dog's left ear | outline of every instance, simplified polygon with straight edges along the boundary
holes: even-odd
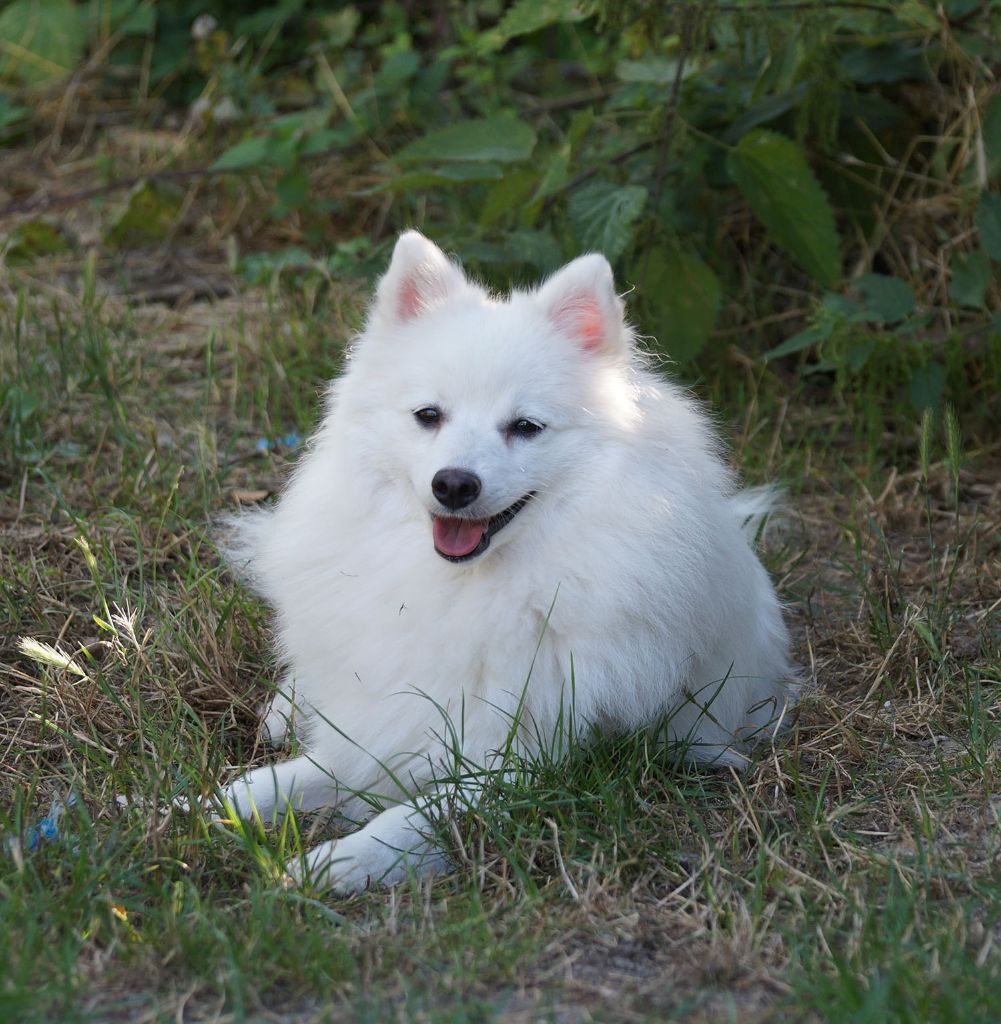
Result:
[[[373,315],[397,323],[413,321],[460,292],[470,287],[461,268],[450,260],[437,246],[417,231],[411,230],[401,234],[395,246],[389,268],[377,286]]]
[[[538,291],[537,297],[554,327],[577,343],[585,351],[620,356],[627,348],[631,336],[624,323],[624,306],[615,291],[612,270],[606,258],[599,254],[589,254],[576,259],[552,275]]]

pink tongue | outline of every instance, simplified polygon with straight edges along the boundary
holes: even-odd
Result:
[[[437,517],[433,518],[433,538],[436,549],[443,554],[455,557],[461,557],[469,554],[476,548],[488,527],[488,520],[474,521],[456,518]]]

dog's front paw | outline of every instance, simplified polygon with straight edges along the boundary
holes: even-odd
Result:
[[[287,865],[287,873],[296,885],[307,883],[318,889],[330,890],[340,895],[348,895],[362,891],[379,878],[381,865],[379,857],[366,856],[368,843],[364,841],[359,842],[360,834],[322,843]]]
[[[320,844],[288,865],[289,876],[297,885],[307,882],[319,889],[329,889],[343,896],[358,892],[372,885],[391,886],[403,881],[410,874],[426,877],[439,874],[447,868],[447,860],[442,852],[430,844],[408,821],[402,828],[395,819],[401,817],[395,808],[370,822],[350,836]]]

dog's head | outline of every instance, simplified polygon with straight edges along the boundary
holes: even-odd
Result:
[[[380,281],[368,321],[337,395],[363,436],[357,453],[383,483],[403,484],[417,513],[428,517],[429,541],[442,557],[457,563],[477,559],[490,547],[512,542],[548,502],[558,502],[600,448],[629,426],[636,409],[629,368],[633,337],[623,318],[623,306],[614,289],[611,269],[605,257],[593,253],[572,261],[533,292],[515,292],[503,299],[491,297],[429,240],[411,230],[398,239],[388,271]]]

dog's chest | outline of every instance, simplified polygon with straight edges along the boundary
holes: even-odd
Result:
[[[362,686],[369,693],[391,693],[413,688],[444,701],[452,701],[459,692],[482,696],[489,690],[518,691],[529,674],[545,629],[545,614],[516,585],[432,563],[428,571],[411,572],[404,562],[337,572],[311,586],[303,585],[290,591],[282,619],[282,641],[299,679],[335,679],[340,687]]]

